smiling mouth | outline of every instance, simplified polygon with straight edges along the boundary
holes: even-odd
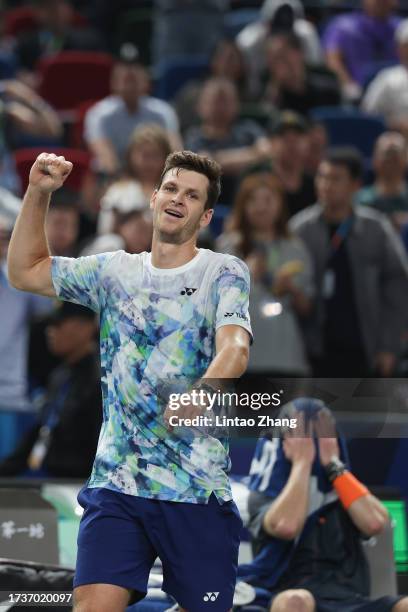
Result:
[[[164,212],[170,216],[174,217],[175,218],[183,218],[184,215],[178,211],[173,210],[169,209],[166,209]]]

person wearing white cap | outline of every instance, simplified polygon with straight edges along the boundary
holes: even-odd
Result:
[[[405,136],[408,136],[408,19],[404,19],[399,25],[395,34],[399,59],[400,63],[398,65],[386,68],[380,71],[368,87],[362,102],[362,109],[368,113],[380,115],[384,116],[390,128],[403,132]]]
[[[322,51],[318,35],[313,24],[305,19],[304,9],[300,0],[264,0],[260,13],[260,20],[249,24],[239,32],[236,41],[244,55],[248,65],[248,70],[251,80],[250,86],[254,94],[258,92],[262,72],[266,67],[266,42],[269,34],[278,31],[293,31],[299,38],[308,64],[315,65],[322,63],[323,59]]]

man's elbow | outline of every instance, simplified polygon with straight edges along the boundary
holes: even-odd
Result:
[[[371,517],[365,524],[362,529],[364,535],[368,537],[372,537],[381,533],[386,527],[389,521],[389,519],[385,517],[381,516],[377,516],[375,517]]]
[[[295,521],[291,520],[287,518],[283,518],[276,522],[275,521],[268,523],[266,520],[264,526],[266,532],[270,535],[279,539],[288,541],[292,541],[296,539],[300,534],[304,524],[299,524]]]

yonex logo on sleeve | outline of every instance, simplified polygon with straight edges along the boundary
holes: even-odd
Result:
[[[185,295],[190,296],[194,294],[197,290],[197,288],[191,288],[185,287],[180,293],[180,295]]]
[[[245,315],[241,313],[237,312],[227,312],[223,315],[226,317],[231,317],[235,315],[238,318],[243,320],[248,321],[248,317]]]
[[[217,600],[219,593],[220,592],[207,592],[203,598],[203,601],[208,602],[213,602]]]

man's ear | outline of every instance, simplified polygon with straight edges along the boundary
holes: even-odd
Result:
[[[150,209],[154,210],[156,200],[157,192],[159,190],[155,189],[150,199],[150,205],[149,203]]]
[[[214,209],[208,209],[203,212],[203,213],[200,220],[200,229],[207,227],[210,223],[212,219],[214,211]]]

